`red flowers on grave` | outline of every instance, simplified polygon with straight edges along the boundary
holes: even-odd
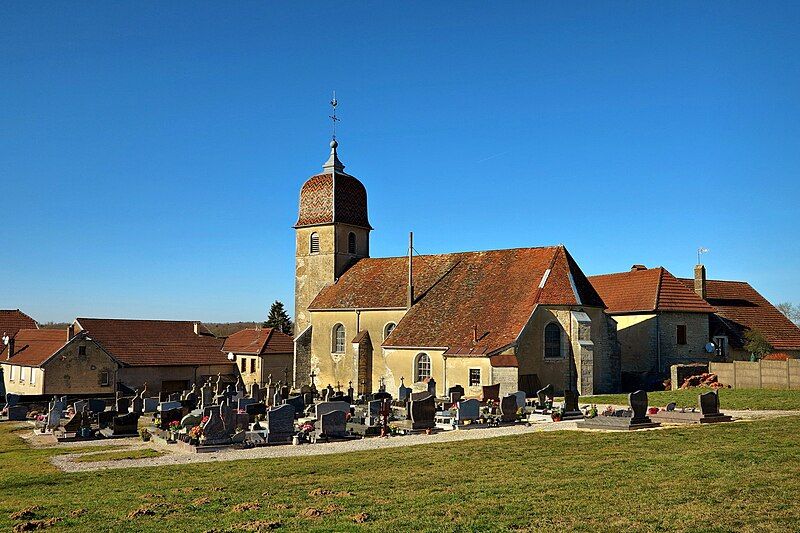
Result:
[[[194,426],[189,430],[188,434],[191,439],[199,439],[201,435],[202,437],[203,431],[201,426]]]
[[[178,421],[171,421],[168,427],[169,431],[173,432],[177,432],[180,428],[180,422]]]
[[[301,426],[300,430],[307,433],[314,431],[314,424],[311,422],[306,422]]]

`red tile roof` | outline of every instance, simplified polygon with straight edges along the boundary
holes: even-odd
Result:
[[[294,227],[308,226],[338,222],[371,229],[368,219],[367,210],[367,195],[365,187],[358,179],[342,172],[338,171],[333,174],[321,174],[313,176],[305,182],[301,189],[299,207],[299,218]]]
[[[721,318],[721,322],[738,335],[739,339],[731,339],[732,344],[741,346],[743,342],[741,336],[746,329],[757,330],[767,339],[776,351],[787,350],[800,350],[800,329],[751,286],[747,282],[711,280],[707,280],[706,289],[706,301],[716,309],[716,314]],[[680,279],[688,287],[693,287],[694,279]]]
[[[264,354],[278,354],[293,353],[294,349],[292,337],[272,328],[248,328],[239,331],[229,336],[225,341],[222,350],[226,353],[232,352],[238,354],[251,354],[255,355]]]
[[[590,281],[608,307],[607,313],[622,313],[672,311],[712,313],[716,310],[696,294],[692,287],[688,288],[663,267],[648,269],[637,269],[626,272],[588,277]]]
[[[38,328],[37,323],[29,316],[17,309],[18,310],[0,310],[0,338],[5,334],[13,336],[21,329],[34,329]]]
[[[14,337],[15,344],[14,349],[14,353],[9,362],[16,364],[30,366],[39,366],[64,346],[68,343],[68,338],[66,329],[20,329]]]
[[[449,354],[487,354],[514,343],[537,304],[605,306],[564,246],[459,253],[414,257],[415,303],[384,342],[383,346],[406,347],[450,348]],[[406,299],[407,257],[379,259],[361,259],[334,284],[324,289],[312,303],[310,309],[379,308],[405,308]],[[475,325],[478,329],[477,342],[473,341]],[[547,270],[549,274],[540,288]]]
[[[188,321],[136,320],[116,319],[76,318],[77,329],[88,331],[88,335],[119,361],[127,366],[233,365],[222,352],[223,339],[217,338],[201,323]],[[194,332],[195,324],[198,325],[199,335]]]

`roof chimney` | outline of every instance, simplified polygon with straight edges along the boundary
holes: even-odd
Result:
[[[473,324],[473,343],[476,344],[477,344],[478,338],[478,329],[477,324]]]
[[[199,327],[199,322],[194,322],[193,325],[194,332],[197,336],[198,335],[200,334]]]
[[[698,296],[699,296],[705,300],[706,298],[706,270],[704,265],[699,264],[694,267],[694,289]]]
[[[67,328],[67,339],[68,341],[75,337],[75,328],[74,324],[69,324]]]
[[[631,266],[631,271],[640,271],[647,270],[647,268],[645,265],[639,264],[635,264]]]
[[[13,356],[15,347],[15,342],[14,337],[10,336],[8,340],[8,354],[7,358],[9,359]]]

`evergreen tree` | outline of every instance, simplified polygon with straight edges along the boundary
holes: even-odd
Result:
[[[267,320],[263,323],[263,327],[273,328],[290,335],[293,333],[293,323],[286,311],[282,302],[276,300],[271,306]]]

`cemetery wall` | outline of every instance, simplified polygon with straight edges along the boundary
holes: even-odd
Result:
[[[719,382],[725,385],[729,385],[734,388],[790,389],[800,390],[800,359],[791,359],[787,361],[776,361],[764,360],[755,362],[743,361],[736,361],[729,363],[717,363],[713,362],[709,364],[709,372],[717,374]]]
[[[491,367],[491,384],[500,383],[500,394],[501,398],[505,395],[515,392],[519,390],[519,375],[518,368],[510,367]]]
[[[444,359],[445,367],[445,377],[442,388],[444,394],[450,386],[460,385],[464,387],[466,397],[476,397],[482,393],[482,386],[492,385],[498,382],[493,377],[493,371],[488,357],[456,357],[452,356]],[[480,369],[481,382],[478,386],[470,387],[469,382],[470,369]],[[513,388],[507,392],[515,392],[518,388],[516,378],[513,383]],[[503,390],[502,384],[500,389]]]

